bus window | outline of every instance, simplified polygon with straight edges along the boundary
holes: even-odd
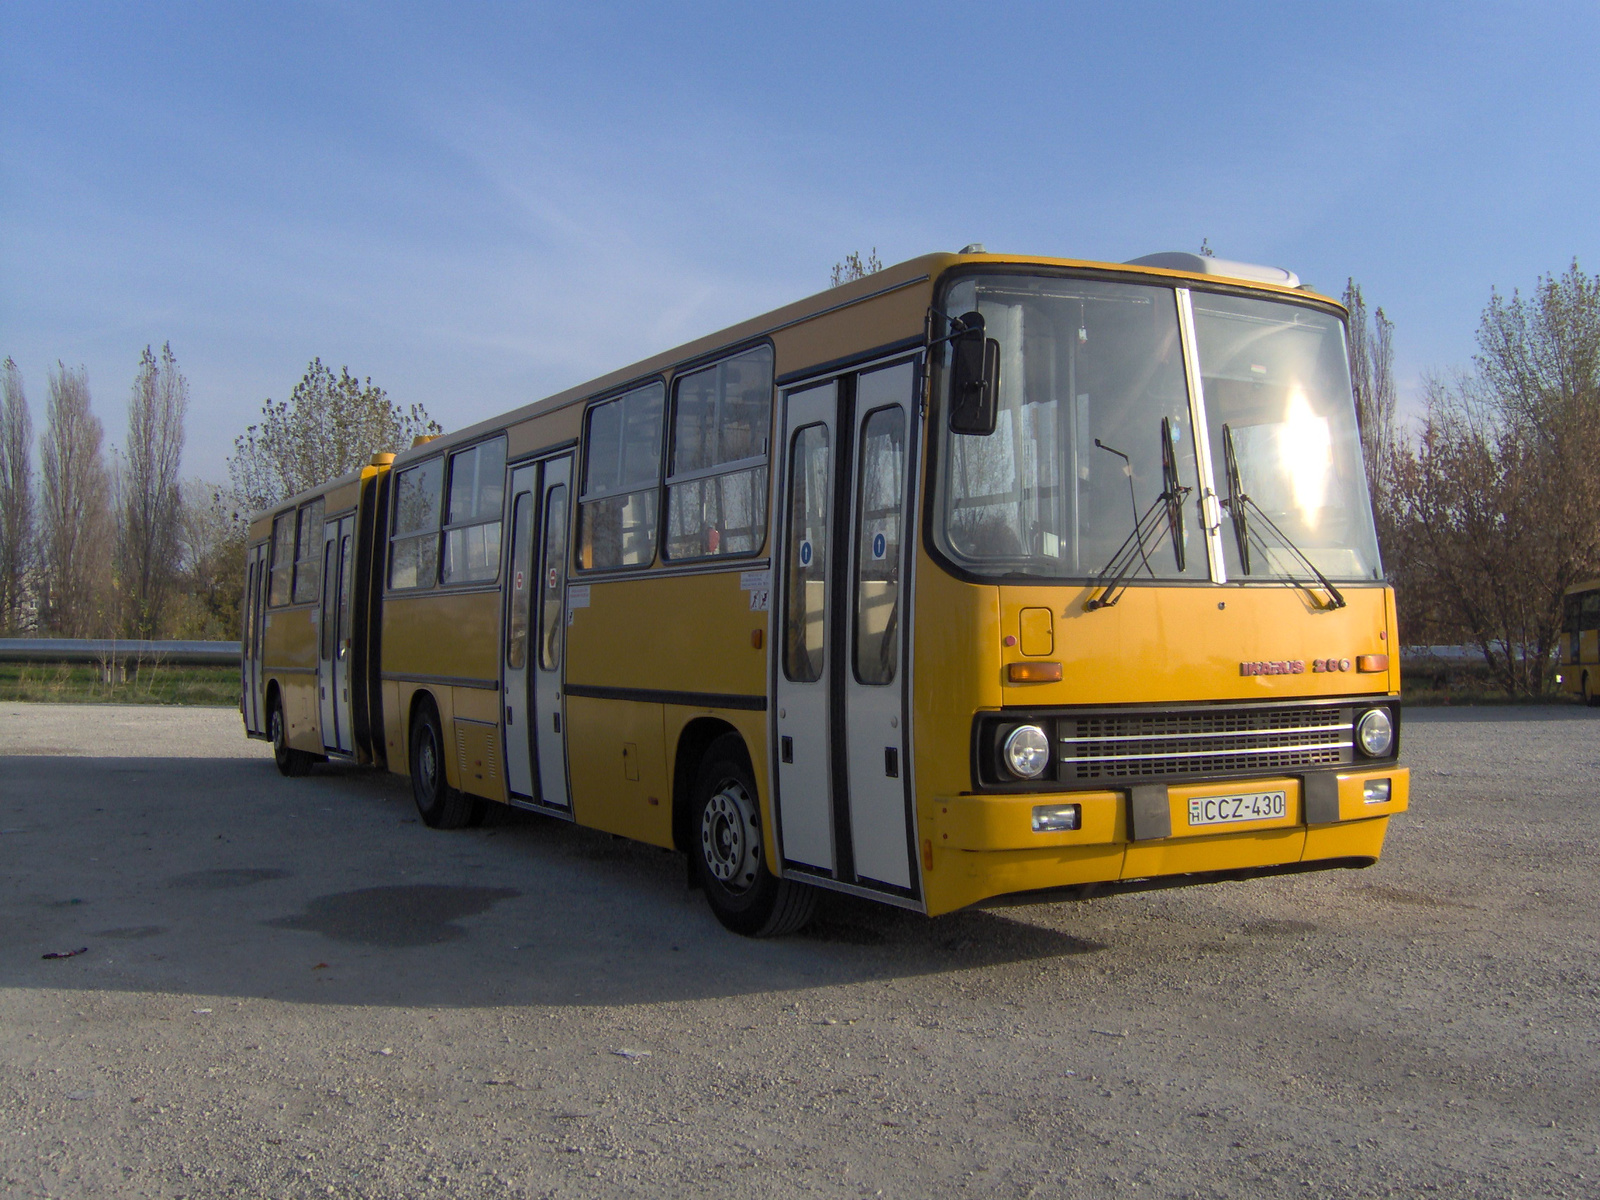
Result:
[[[430,587],[436,582],[438,562],[438,534],[443,475],[443,460],[435,458],[398,472],[395,488],[396,496],[389,582],[392,588]]]
[[[791,445],[788,527],[786,531],[786,553],[788,561],[785,624],[784,667],[787,678],[795,682],[816,682],[823,674],[825,647],[829,490],[831,486],[828,429],[822,424],[813,424],[795,431]]]
[[[772,400],[773,354],[765,345],[677,379],[674,384],[671,461],[667,481],[667,531],[665,556],[671,560],[757,552],[765,539],[768,436]]]
[[[300,507],[293,587],[293,603],[317,602],[321,595],[322,572],[321,567],[324,518],[324,501],[320,498]]]
[[[544,553],[541,560],[543,575],[541,610],[540,665],[544,670],[553,671],[560,665],[561,642],[564,613],[566,534],[566,487],[562,485],[549,489],[546,503]]]
[[[658,381],[595,405],[587,412],[583,482],[579,510],[579,564],[584,568],[609,568],[647,565],[654,559],[660,472],[661,423],[665,388]]]
[[[532,493],[521,493],[516,499],[513,515],[511,562],[511,577],[512,585],[507,635],[507,667],[519,671],[525,667],[528,629],[533,582],[527,576],[533,565],[530,557],[532,500]]]
[[[271,552],[270,583],[268,602],[271,607],[286,605],[291,601],[294,560],[295,534],[295,515],[292,511],[278,516],[273,521]]]
[[[506,438],[501,436],[451,455],[450,466],[449,511],[447,516],[442,582],[490,582],[498,577],[506,447]]]
[[[856,679],[863,684],[886,685],[894,680],[898,661],[898,627],[900,580],[902,499],[904,491],[905,425],[904,408],[895,405],[868,414],[861,438],[855,557],[857,566],[854,658]]]

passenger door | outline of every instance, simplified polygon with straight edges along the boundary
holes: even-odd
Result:
[[[571,457],[566,455],[514,469],[508,500],[511,532],[504,623],[503,681],[505,756],[508,784],[515,799],[570,812],[562,692],[566,615],[566,563]]]
[[[351,615],[351,576],[353,569],[353,515],[325,523],[319,651],[319,692],[322,739],[325,750],[350,755],[354,746],[350,717]]]
[[[905,669],[913,483],[917,363],[907,360],[792,389],[784,396],[781,488],[774,553],[777,594],[773,693],[776,802],[785,870],[915,899],[921,893],[915,865]]]
[[[247,582],[246,597],[241,626],[243,716],[247,732],[265,735],[266,731],[262,709],[262,627],[267,585],[267,543],[251,548],[247,568]]]

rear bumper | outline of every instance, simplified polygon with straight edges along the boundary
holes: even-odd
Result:
[[[1390,816],[1408,808],[1409,769],[1393,767],[1337,772],[1335,795],[1324,775],[1320,795],[1299,776],[1171,786],[1165,795],[1169,830],[1164,837],[1135,837],[1129,791],[1105,791],[933,797],[919,804],[919,825],[926,896],[930,915],[1002,896],[1110,884],[1137,884],[1139,889],[1328,867],[1364,865],[1378,859]],[[1288,810],[1282,817],[1227,825],[1189,826],[1190,800],[1235,793],[1285,791]],[[1079,804],[1081,817],[1077,830],[1036,833],[1032,826],[1035,806]],[[1388,779],[1389,799],[1369,803],[1367,783]]]

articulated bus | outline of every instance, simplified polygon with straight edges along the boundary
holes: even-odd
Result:
[[[1559,642],[1557,682],[1562,691],[1580,696],[1588,707],[1600,706],[1600,579],[1591,579],[1572,586],[1564,591],[1562,635]]]
[[[974,247],[898,264],[517,410],[393,454],[256,516],[249,539],[242,707],[248,734],[270,740],[285,775],[336,758],[406,773],[428,826],[460,827],[505,804],[684,852],[718,919],[739,933],[774,936],[800,927],[825,888],[937,915],[978,903],[1012,903],[1373,864],[1409,788],[1399,762],[1400,686],[1394,601],[1378,556],[1348,372],[1344,310],[1285,271],[1176,253],[1116,264],[990,254]]]

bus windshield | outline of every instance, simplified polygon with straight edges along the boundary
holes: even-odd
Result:
[[[1205,579],[1206,564],[1195,516],[1197,471],[1174,293],[1170,288],[1008,275],[963,279],[950,289],[944,311],[955,314],[978,310],[1002,351],[997,431],[988,436],[950,434],[946,439],[941,483],[943,548],[955,561],[977,573],[1087,579],[1101,574],[1163,490],[1163,436],[1170,438],[1179,484],[1191,488],[1183,522],[1193,545],[1182,566],[1165,532],[1139,558],[1135,578]]]
[[[943,308],[948,315],[977,310],[1002,351],[996,432],[988,436],[946,433],[941,454],[936,539],[952,561],[975,574],[1091,581],[1104,577],[1108,565],[1175,476],[1184,496],[1177,536],[1187,547],[1179,554],[1168,521],[1153,522],[1128,580],[1203,581],[1209,577],[1199,501],[1207,486],[1229,498],[1224,442],[1231,440],[1240,488],[1254,503],[1246,528],[1250,570],[1237,550],[1230,510],[1223,515],[1222,543],[1228,577],[1238,581],[1300,579],[1314,575],[1296,549],[1330,579],[1381,579],[1339,321],[1302,305],[1192,292],[1213,479],[1200,479],[1183,359],[1178,300],[1172,287],[1015,275],[965,278],[951,286]]]

